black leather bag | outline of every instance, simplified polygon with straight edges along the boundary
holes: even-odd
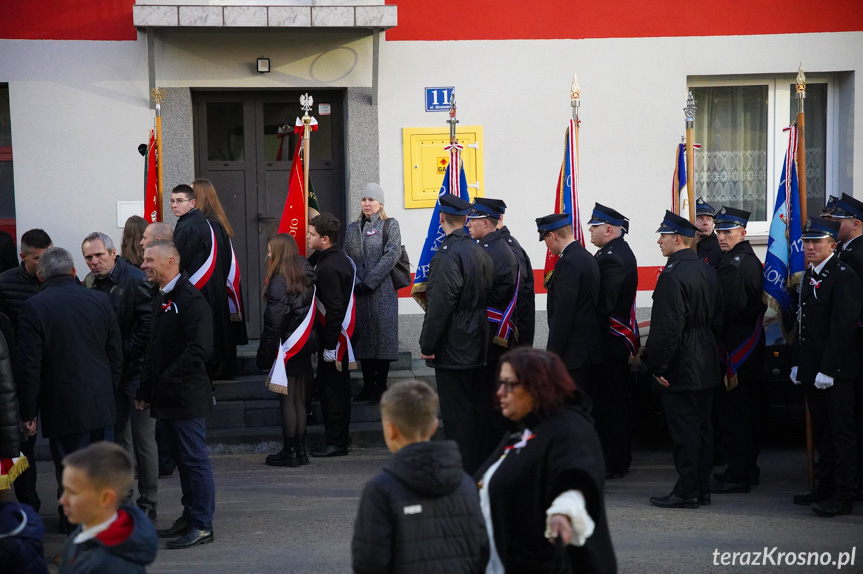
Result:
[[[391,278],[395,289],[400,289],[409,286],[412,282],[410,270],[410,262],[409,257],[405,249],[404,245],[401,245],[399,256],[394,267],[391,271]],[[388,242],[388,228],[390,223],[390,219],[384,220],[383,233],[383,244],[384,248]]]

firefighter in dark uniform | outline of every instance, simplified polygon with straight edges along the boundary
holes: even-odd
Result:
[[[840,224],[838,238],[841,242],[836,251],[841,262],[846,264],[854,270],[858,277],[863,278],[863,241],[859,240],[863,233],[863,203],[844,193],[840,200],[832,196],[825,209],[829,213],[825,218],[838,220]],[[863,377],[859,377],[855,392],[855,406],[854,413],[858,444],[858,488],[856,500],[863,500],[863,439],[863,392]],[[859,322],[857,340],[858,356],[863,362],[863,316]]]
[[[702,198],[696,199],[696,225],[697,229],[695,238],[696,244],[696,251],[699,256],[713,267],[717,267],[721,258],[722,254],[714,228],[715,209]]]
[[[485,434],[486,450],[480,457],[481,462],[494,450],[507,427],[507,420],[500,412],[493,408],[499,358],[509,348],[514,345],[517,335],[515,321],[515,315],[519,277],[518,263],[513,252],[503,239],[500,231],[497,227],[501,216],[500,200],[485,198],[476,198],[468,217],[468,230],[470,235],[491,259],[494,269],[494,283],[487,301],[487,308],[489,324],[489,337],[486,364],[483,375],[482,382],[486,388],[488,409],[487,418],[488,424],[482,428]]]
[[[829,517],[851,513],[857,484],[857,449],[853,415],[854,391],[861,373],[856,341],[858,321],[863,303],[863,287],[858,277],[850,267],[841,262],[834,252],[840,228],[839,222],[820,218],[812,218],[806,222],[802,235],[805,261],[809,265],[803,277],[798,310],[798,334],[795,347],[796,366],[792,367],[791,378],[795,384],[802,384],[811,416],[815,443],[819,450],[819,483],[814,492],[793,497],[794,504],[809,505],[816,514]]]
[[[631,462],[631,445],[630,426],[631,412],[629,391],[630,373],[630,358],[636,356],[640,345],[635,314],[635,300],[638,280],[637,261],[623,234],[628,233],[629,219],[613,209],[596,203],[588,224],[592,243],[599,248],[595,255],[600,274],[600,291],[598,305],[600,327],[603,331],[603,360],[597,367],[597,375],[591,388],[591,396],[596,429],[602,445],[608,479],[622,478],[628,470]]]
[[[426,289],[426,311],[419,342],[422,357],[435,371],[445,437],[458,443],[464,470],[472,475],[484,460],[486,419],[492,404],[486,388],[479,383],[485,369],[489,335],[487,303],[494,279],[494,268],[488,255],[468,235],[464,227],[471,204],[454,195],[446,194],[440,197],[440,224],[446,236],[431,261]]]
[[[572,379],[582,391],[589,392],[593,367],[600,359],[602,335],[597,312],[599,296],[600,276],[597,261],[574,237],[570,214],[563,213],[550,215],[535,219],[540,238],[552,253],[559,256],[547,288],[547,311],[549,328],[547,350],[556,354],[562,359]]]
[[[668,428],[674,444],[674,461],[679,477],[671,493],[665,496],[650,497],[650,503],[665,508],[698,508],[700,504],[710,504],[709,486],[713,451],[711,409],[715,389],[720,383],[716,337],[719,333],[721,318],[721,302],[715,270],[704,262],[691,248],[697,228],[689,221],[667,210],[658,232],[661,251],[668,259],[654,289],[650,331],[643,355],[648,372],[653,375],[653,388],[660,393]]]
[[[711,493],[744,493],[750,491],[750,486],[759,482],[760,473],[757,462],[760,447],[763,388],[761,380],[764,350],[763,318],[766,306],[763,302],[763,266],[745,236],[750,212],[729,207],[721,207],[715,218],[718,240],[724,254],[717,269],[719,286],[723,296],[723,311],[722,332],[719,340],[724,384],[715,392],[713,416],[716,422],[716,443],[727,465],[725,471],[715,474],[710,486]]]

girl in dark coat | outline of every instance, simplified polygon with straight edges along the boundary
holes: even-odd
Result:
[[[266,303],[264,314],[264,324],[257,356],[257,364],[260,369],[270,370],[279,352],[279,346],[303,323],[312,304],[316,275],[306,259],[300,255],[294,238],[287,234],[278,234],[269,240],[267,256],[268,261],[263,298]],[[305,449],[306,422],[307,418],[306,401],[312,376],[311,354],[317,349],[313,328],[308,340],[299,352],[287,361],[285,368],[288,379],[287,388],[271,384],[267,387],[279,394],[283,432],[284,448],[278,453],[267,457],[266,464],[272,466],[286,466],[295,467],[309,462]]]

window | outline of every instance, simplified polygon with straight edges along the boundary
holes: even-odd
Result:
[[[766,234],[772,214],[788,139],[783,129],[796,120],[797,105],[793,75],[768,78],[696,78],[689,82],[697,107],[694,129],[695,140],[702,148],[695,153],[695,197],[703,197],[716,208],[726,205],[752,212],[749,228],[751,234]],[[833,79],[829,77],[809,77],[807,81],[806,113],[807,205],[810,215],[819,213],[829,195],[841,195],[831,179],[834,175],[830,159],[834,154],[831,98],[833,90]]]

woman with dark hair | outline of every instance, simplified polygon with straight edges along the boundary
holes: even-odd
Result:
[[[397,262],[401,252],[401,240],[399,224],[396,220],[387,216],[384,209],[384,192],[378,183],[368,183],[364,190],[361,201],[361,212],[359,218],[348,226],[345,236],[345,251],[356,264],[357,283],[355,290],[357,332],[354,347],[356,358],[360,360],[363,377],[363,390],[354,398],[354,402],[370,401],[377,402],[386,389],[390,363],[398,359],[398,297],[391,278],[391,273]]]
[[[475,475],[479,482],[481,503],[491,543],[491,554],[486,573],[493,574],[508,572],[528,573],[568,572],[612,574],[616,572],[616,561],[607,523],[603,497],[605,471],[602,451],[590,417],[581,406],[581,397],[560,359],[551,352],[520,346],[501,356],[496,397],[503,415],[515,424],[516,432],[507,433],[497,449]]]
[[[130,263],[136,267],[140,268],[143,261],[143,254],[144,250],[141,243],[145,230],[148,224],[146,220],[142,217],[135,215],[128,218],[125,224],[121,244],[121,255]]]
[[[279,353],[280,344],[291,336],[306,319],[313,303],[315,273],[305,258],[300,255],[294,238],[287,234],[277,234],[268,241],[267,265],[263,298],[266,304],[264,312],[264,325],[257,354],[257,366],[264,370],[270,370]],[[281,451],[266,458],[266,465],[295,467],[309,462],[305,449],[306,422],[307,418],[306,401],[312,377],[311,355],[317,348],[313,328],[307,342],[286,362],[287,387],[268,382],[268,388],[279,394],[284,447]]]

